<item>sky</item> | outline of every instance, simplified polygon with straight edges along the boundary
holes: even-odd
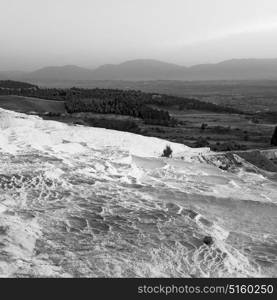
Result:
[[[277,58],[277,0],[271,0],[23,0],[0,0],[0,70],[31,70],[45,66],[73,64],[85,67],[91,68],[108,63],[118,63],[128,60],[142,58],[151,58],[184,65],[189,65],[201,63],[211,63],[234,58]]]

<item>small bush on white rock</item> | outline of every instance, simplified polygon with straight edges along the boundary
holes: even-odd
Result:
[[[167,157],[168,158],[172,157],[172,154],[173,152],[170,146],[168,144],[165,149],[163,151],[162,157]]]

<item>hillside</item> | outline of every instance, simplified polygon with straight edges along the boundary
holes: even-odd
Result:
[[[41,99],[12,95],[4,96],[6,95],[0,95],[0,107],[4,109],[20,112],[31,113],[29,112],[36,113],[50,113],[48,112],[57,113],[64,113],[65,111],[65,107],[63,102],[61,101],[57,101]]]
[[[187,68],[174,64],[166,63],[161,61],[148,59],[148,60],[139,59],[125,62],[117,65],[105,65],[100,67],[95,70],[93,74],[93,78],[99,80],[106,80],[104,79],[113,80],[146,80],[169,79],[176,79],[181,78],[184,74]]]
[[[29,83],[19,81],[9,80],[0,80],[0,89],[27,89],[36,88],[38,87],[34,85]]]
[[[182,80],[188,81],[195,80],[244,80],[267,79],[277,79],[277,59],[235,59],[213,64],[196,65],[191,67],[185,67],[153,60],[138,60],[126,62],[118,65],[109,65],[96,69],[93,75],[93,79],[102,80]]]
[[[38,88],[34,89],[24,89],[0,89],[0,107],[20,112],[40,114],[43,118],[60,121],[69,124],[75,124],[112,129],[142,134],[148,136],[153,136],[172,141],[185,144],[191,147],[199,147],[208,146],[215,151],[224,151],[269,148],[271,139],[276,121],[276,113],[268,112],[257,114],[243,112],[237,109],[198,100],[194,98],[172,96],[165,94],[147,93],[136,90],[102,89],[83,89],[79,88],[63,89]]]
[[[29,277],[89,277],[209,277],[271,277],[276,275],[276,232],[277,220],[276,191],[277,183],[269,178],[258,168],[232,155],[212,155],[208,148],[194,149],[166,140],[118,131],[81,126],[73,126],[0,109],[0,207],[1,245],[0,276],[16,278]],[[173,159],[160,157],[167,144],[173,151]],[[231,165],[231,170],[222,170],[226,164]],[[208,238],[213,242],[209,245],[204,241]]]
[[[72,65],[68,65],[60,67],[56,66],[51,66],[40,69],[25,75],[22,77],[28,79],[28,78],[33,79],[40,80],[47,79],[45,80],[51,79],[72,80],[86,80],[92,76],[93,72],[92,70],[87,69]]]

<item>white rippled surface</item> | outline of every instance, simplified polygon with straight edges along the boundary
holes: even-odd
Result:
[[[194,149],[159,139],[111,130],[73,126],[51,121],[44,121],[37,117],[0,110],[0,276],[18,277],[22,276],[83,277],[205,277],[277,276],[277,237],[276,233],[277,217],[277,183],[260,173],[246,172],[242,167],[231,173],[222,170],[212,165],[197,162],[195,158],[209,154],[209,149]],[[162,151],[169,143],[176,158],[168,159],[160,157]],[[209,246],[202,242],[205,236],[212,236],[214,243]]]

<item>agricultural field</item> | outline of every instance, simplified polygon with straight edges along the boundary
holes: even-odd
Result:
[[[190,82],[182,81],[164,81],[160,80],[154,81],[107,81],[61,81],[33,82],[47,88],[52,87],[58,87],[69,88],[73,86],[81,88],[103,88],[107,89],[116,88],[126,90],[138,90],[149,93],[158,93],[178,96],[183,97],[192,97],[200,100],[241,110],[253,113],[267,111],[277,111],[277,81],[194,81]]]
[[[65,109],[64,102],[61,101],[49,100],[35,98],[19,96],[9,95],[0,95],[0,107],[4,109],[11,110],[18,112],[27,113],[44,113],[48,112],[59,113],[64,113]]]
[[[146,121],[131,115],[114,114],[109,111],[108,106],[104,114],[99,110],[85,112],[79,111],[68,113],[65,103],[59,95],[59,90],[53,89],[54,96],[51,100],[51,89],[41,89],[39,93],[49,98],[45,99],[32,97],[8,95],[0,97],[0,107],[20,112],[37,114],[46,119],[51,119],[72,124],[107,128],[138,133],[148,136],[152,136],[187,145],[191,147],[209,147],[215,151],[236,151],[252,149],[264,149],[271,148],[270,141],[277,123],[277,82],[190,82],[167,81],[141,82],[119,82],[108,81],[104,82],[95,82],[87,83],[90,87],[119,88],[115,90],[97,90],[101,97],[117,92],[120,97],[124,94],[124,101],[128,103],[133,95],[131,89],[140,90],[146,93],[154,93],[182,97],[188,103],[190,98],[218,105],[222,108],[226,107],[231,109],[230,111],[222,109],[215,111],[213,107],[198,106],[194,109],[188,106],[182,108],[180,104],[176,104],[176,99],[169,96],[164,103],[142,104],[154,112],[161,110],[169,113],[171,119],[177,120],[176,125],[172,126]],[[144,102],[144,97],[149,98],[149,94],[142,95],[138,93]],[[90,91],[81,89],[78,93],[90,93]],[[238,113],[232,111],[232,109],[238,110]],[[170,102],[175,100],[175,104]]]
[[[180,142],[192,147],[210,146],[215,150],[221,151],[230,150],[239,150],[267,148],[270,147],[270,142],[275,126],[274,124],[269,124],[261,123],[257,124],[251,121],[248,116],[239,114],[216,113],[192,111],[181,111],[171,110],[170,114],[179,121],[180,125],[175,128],[164,128],[156,126],[148,126],[145,128],[147,135],[156,136],[176,142]],[[238,145],[239,148],[228,149],[228,146],[231,142]]]

